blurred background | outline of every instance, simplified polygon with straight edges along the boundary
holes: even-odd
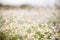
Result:
[[[60,40],[60,0],[0,0],[0,40]]]

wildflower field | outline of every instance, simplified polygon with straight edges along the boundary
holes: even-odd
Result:
[[[46,10],[44,9],[39,8],[41,9],[29,9],[31,10],[23,9],[6,9],[2,8],[1,10],[0,8],[0,40],[60,40],[60,19],[59,15],[60,17],[59,13],[60,15],[60,10],[52,9],[47,8]]]

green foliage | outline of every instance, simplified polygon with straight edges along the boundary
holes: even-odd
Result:
[[[6,37],[5,33],[1,32],[0,32],[0,40],[6,40],[7,35]]]
[[[24,4],[20,6],[20,8],[27,9],[31,9],[32,7],[32,6],[25,4]]]

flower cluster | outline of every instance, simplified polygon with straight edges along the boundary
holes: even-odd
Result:
[[[57,35],[58,34],[57,31],[54,31],[55,30],[55,28],[53,28],[54,27],[47,24],[41,24],[36,22],[34,19],[34,18],[36,18],[36,16],[33,16],[33,18],[30,16],[26,18],[26,15],[23,14],[22,12],[21,14],[17,14],[18,13],[2,14],[3,18],[1,19],[4,22],[2,23],[4,25],[0,26],[0,33],[2,32],[3,34],[0,35],[0,39],[3,39],[3,40],[50,40],[55,37],[55,35]],[[5,36],[1,37],[4,34]],[[1,11],[0,14],[1,14]],[[3,20],[4,20],[4,21]],[[52,27],[52,28],[51,28]]]

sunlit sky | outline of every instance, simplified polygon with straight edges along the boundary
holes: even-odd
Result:
[[[23,4],[26,4],[34,6],[54,6],[56,2],[56,0],[0,0],[0,3],[4,5],[10,5],[19,6]]]

